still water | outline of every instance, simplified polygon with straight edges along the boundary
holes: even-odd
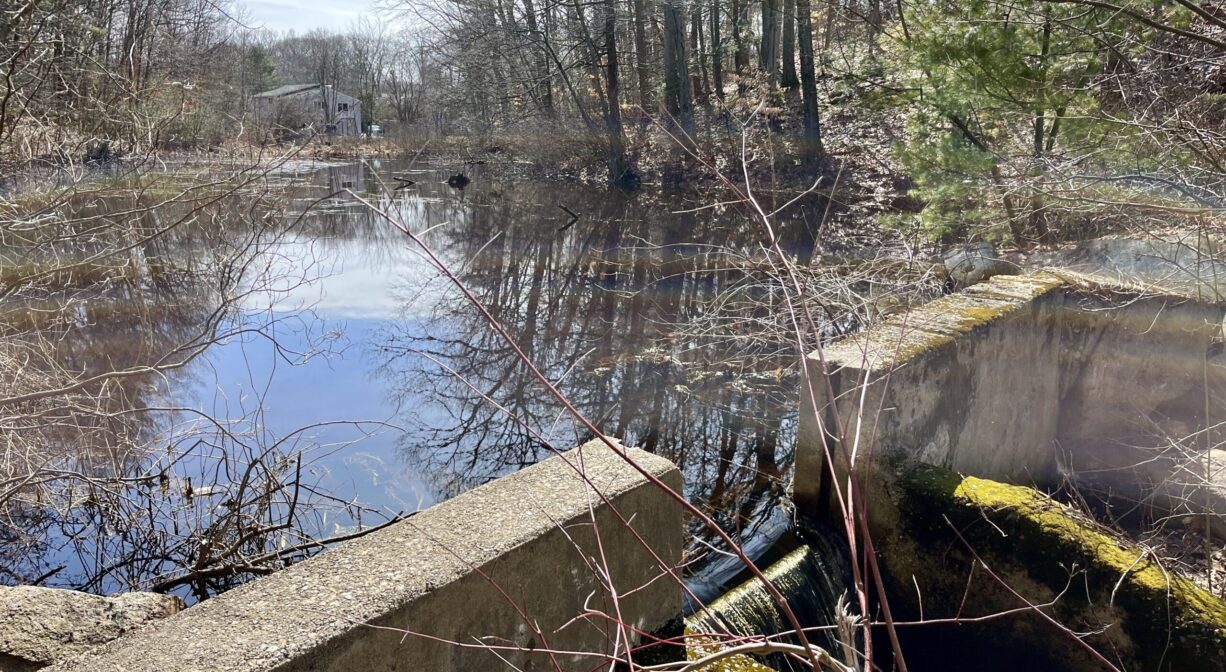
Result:
[[[199,560],[198,544],[165,542],[234,504],[235,484],[294,477],[277,488],[303,503],[294,524],[321,536],[338,535],[425,507],[535,462],[589,438],[458,291],[380,212],[418,233],[534,361],[603,432],[677,462],[684,474],[686,494],[739,536],[759,524],[780,525],[775,506],[785,494],[795,428],[796,352],[790,341],[770,336],[783,317],[779,281],[762,262],[761,231],[740,207],[710,205],[715,199],[645,191],[628,195],[580,185],[523,181],[468,166],[469,185],[461,191],[445,184],[455,167],[371,161],[301,173],[277,193],[290,196],[288,208],[268,216],[234,194],[211,219],[145,248],[139,265],[158,281],[108,289],[81,300],[76,320],[56,333],[66,367],[96,372],[164,357],[165,349],[195,354],[185,365],[123,386],[122,404],[139,406],[144,419],[123,431],[139,437],[160,468],[140,486],[194,505],[145,515],[156,535],[133,535],[130,524],[87,512],[31,522],[32,531],[0,557],[0,582],[20,582],[43,576],[43,584],[99,590],[156,586]],[[804,262],[812,256],[821,206],[800,204],[781,219],[787,253]],[[257,239],[229,233],[228,219],[280,218]],[[209,277],[192,277],[189,270],[234,249],[243,264],[215,264]],[[99,198],[81,208],[113,217],[125,212],[123,202]],[[173,221],[183,206],[169,205],[141,216]],[[160,549],[146,558],[130,550],[153,543]],[[174,258],[183,273],[159,272]],[[205,593],[225,586],[196,586]]]

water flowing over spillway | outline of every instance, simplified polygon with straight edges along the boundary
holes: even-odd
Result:
[[[815,629],[806,633],[811,644],[825,649],[837,658],[842,658],[837,628],[841,599],[845,602],[852,599],[850,565],[845,542],[826,526],[816,526],[805,531],[803,544],[763,570],[764,574],[787,599],[789,606],[802,627]],[[759,580],[751,578],[710,603],[706,610],[696,612],[687,619],[687,630],[692,633],[719,633],[735,637],[772,636],[794,630],[785,613]],[[784,656],[775,654],[766,661],[770,667],[780,670],[800,669]],[[784,635],[779,641],[796,643],[795,635]]]

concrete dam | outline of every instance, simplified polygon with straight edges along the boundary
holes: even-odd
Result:
[[[808,357],[794,491],[800,506],[821,506],[825,446],[832,438],[836,412],[849,432],[883,459],[900,458],[1008,483],[1053,486],[1065,479],[1184,512],[1226,511],[1223,501],[1223,422],[1226,418],[1226,356],[1222,305],[1175,294],[1163,294],[1068,273],[1040,273],[1023,276],[1001,276],[923,306]],[[821,374],[823,358],[829,374],[829,387]]]
[[[1057,491],[1122,503],[1155,518],[1194,524],[1220,538],[1226,511],[1222,422],[1226,408],[1226,358],[1223,354],[1222,304],[1067,272],[1041,272],[1022,276],[1001,276],[932,302],[807,357],[793,490],[798,510],[815,517],[837,518],[851,478],[862,485],[868,522],[895,617],[915,621],[950,618],[965,624],[907,629],[902,642],[921,658],[945,659],[949,651],[962,651],[968,671],[990,658],[997,669],[1119,670],[1226,670],[1226,603],[1167,568],[1155,553],[1046,494]],[[992,619],[1022,607],[1027,618]]]
[[[1222,305],[1068,274],[999,276],[894,318],[806,358],[793,491],[798,517],[831,521],[840,481],[862,479],[870,504],[871,526],[895,617],[917,623],[1019,610],[1017,601],[1001,582],[1025,587],[1044,613],[1094,633],[1081,642],[1106,650],[1126,670],[1225,669],[1226,603],[1186,580],[1165,572],[1137,544],[1111,535],[1043,492],[1064,482],[1135,499],[1172,515],[1205,517],[1214,524],[1223,511],[1220,412],[1226,384]],[[648,474],[680,492],[681,476],[671,462],[639,450],[592,442],[451,499],[389,527],[222,594],[50,668],[62,672],[365,670],[606,669],[629,649],[709,628],[733,628],[732,616],[786,630],[759,582],[752,579],[683,623],[685,513],[677,500],[653,484]],[[1035,614],[945,631],[939,625],[903,641],[917,652],[912,669],[981,669],[971,653],[1015,658],[1016,669],[1102,670],[1080,643],[1060,641]],[[802,609],[810,620],[828,619],[843,580],[797,580],[805,572],[835,575],[846,563],[821,560],[841,552],[824,542],[789,554],[765,573],[795,601],[814,602],[813,591],[825,591],[821,609]],[[769,659],[737,654],[701,669],[766,669]],[[968,665],[950,667],[945,652],[922,653],[951,642],[967,647]],[[693,658],[721,648],[710,640],[681,654]]]

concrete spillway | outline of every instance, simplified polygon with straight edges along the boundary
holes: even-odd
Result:
[[[955,295],[947,296],[807,358],[807,382],[801,396],[801,424],[794,493],[803,506],[822,507],[826,448],[837,441],[836,425],[843,427],[847,447],[880,458],[901,458],[1008,483],[1051,485],[1064,478],[1180,511],[1226,510],[1226,503],[1213,483],[1221,462],[1222,422],[1226,420],[1226,359],[1222,346],[1223,305],[1174,294],[1160,294],[1068,274],[1042,273],[1025,276],[1000,276]],[[821,374],[823,359],[829,374],[829,388]]]
[[[1173,293],[1158,293],[1062,272],[999,277],[899,316],[807,358],[794,488],[798,511],[820,518],[834,513],[848,483],[858,483],[894,618],[935,623],[903,632],[912,670],[1047,669],[1075,672],[1103,669],[1103,653],[1124,670],[1226,669],[1226,603],[1166,568],[1156,556],[1042,492],[1066,482],[1142,503],[1146,509],[1223,529],[1222,420],[1226,419],[1226,357],[1222,351],[1223,305]]]

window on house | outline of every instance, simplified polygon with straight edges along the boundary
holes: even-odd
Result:
[[[342,102],[337,104],[337,108],[338,112],[345,112],[349,111],[349,103]]]

